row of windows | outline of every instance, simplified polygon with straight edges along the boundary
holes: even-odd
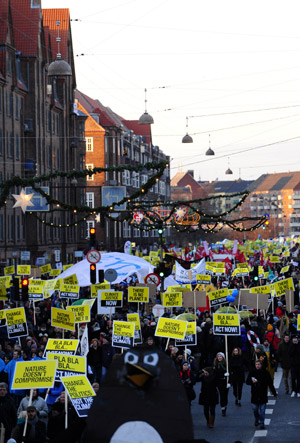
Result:
[[[18,134],[14,137],[13,133],[11,132],[6,131],[6,157],[18,160],[20,159],[20,141],[19,134]],[[0,130],[0,156],[1,156],[5,153],[3,152],[5,145],[5,141],[3,141],[3,132],[1,128]]]
[[[14,112],[14,118],[19,121],[20,115],[21,114],[23,114],[23,98],[15,94],[15,95],[11,92],[5,91],[4,98],[5,96],[5,112],[7,117],[12,117]],[[0,88],[0,113],[2,113],[2,104],[3,92],[2,88]],[[13,107],[13,103],[14,101],[14,105]],[[13,109],[14,106],[14,110]]]

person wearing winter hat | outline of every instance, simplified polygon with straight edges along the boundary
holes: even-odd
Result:
[[[255,361],[259,360],[261,361],[264,368],[267,369],[268,363],[268,361],[266,353],[264,351],[264,347],[262,344],[258,344],[257,346],[256,344],[255,351],[253,357],[253,366],[255,366]]]
[[[228,395],[229,387],[227,383],[227,378],[229,375],[226,370],[226,363],[225,356],[223,352],[218,352],[214,361],[214,366],[216,377],[216,383],[220,396],[220,404],[222,412],[222,416],[226,416],[226,413],[228,401]]]

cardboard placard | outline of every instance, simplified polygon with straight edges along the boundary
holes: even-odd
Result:
[[[21,275],[30,276],[31,274],[31,266],[29,265],[17,265],[17,275]]]
[[[81,305],[67,306],[66,309],[67,310],[75,313],[75,323],[86,323],[90,322],[90,306],[81,304],[83,305]]]
[[[292,290],[286,290],[285,292],[286,308],[287,312],[293,312],[294,308],[294,291]]]
[[[220,305],[228,302],[227,299],[228,294],[229,296],[229,292],[228,288],[224,288],[218,290],[209,292],[208,294],[210,305],[211,307],[218,306]]]
[[[134,344],[134,340],[135,324],[130,322],[118,321],[113,321],[113,325],[112,346],[114,347],[129,348],[133,346]]]
[[[122,307],[123,305],[123,292],[121,291],[107,290],[99,290],[98,293],[98,304],[99,302],[101,307]]]
[[[186,292],[183,292],[183,306],[186,308],[192,308],[196,307],[196,309],[199,307],[206,307],[207,305],[207,294],[209,294],[204,291],[190,291]]]
[[[165,307],[181,307],[182,305],[182,292],[165,292],[161,294],[162,301],[162,305]]]
[[[59,339],[49,338],[46,345],[45,352],[45,353],[50,352],[66,354],[72,355],[76,354],[77,349],[79,344],[79,340],[77,339]]]
[[[276,291],[276,296],[279,297],[285,295],[285,291],[287,290],[291,290],[293,291],[295,290],[293,280],[290,276],[290,278],[285,279],[274,283],[275,293]]]
[[[149,288],[147,287],[140,287],[142,286],[136,287],[131,286],[129,287],[128,288],[128,302],[148,303],[149,301]]]
[[[172,338],[176,339],[183,340],[185,336],[188,322],[187,321],[177,320],[167,318],[163,317],[159,317],[158,324],[157,324],[155,332],[155,336],[161,337]]]
[[[56,381],[60,381],[61,377],[70,377],[76,375],[81,375],[86,374],[86,357],[81,356],[58,353],[47,352],[47,360],[56,360],[57,362],[56,373],[55,377]]]
[[[15,338],[19,337],[26,336],[28,335],[28,331],[27,326],[25,311],[23,307],[19,307],[21,308],[17,308],[5,310],[6,321],[8,337],[11,338]]]
[[[53,388],[55,380],[56,365],[57,365],[55,360],[50,361],[40,360],[34,361],[17,361],[12,385],[12,389],[16,390],[21,389],[34,389]]]
[[[57,327],[63,329],[68,330],[73,332],[75,329],[75,316],[74,312],[69,311],[53,307],[51,309],[51,324],[53,327]]]
[[[240,318],[239,314],[214,313],[213,316],[213,333],[216,335],[240,335]]]
[[[61,380],[64,386],[79,417],[87,417],[95,396],[96,395],[89,381],[85,375],[80,376],[66,377],[62,377]]]
[[[101,283],[99,284],[91,285],[91,296],[92,298],[96,298],[98,295],[98,291],[101,290],[109,290],[110,288],[110,284],[108,283]]]
[[[139,314],[137,313],[130,313],[132,314],[127,314],[127,321],[133,323],[134,323],[135,327],[134,334],[134,344],[140,344],[143,342],[142,337],[140,321]]]
[[[175,346],[193,346],[197,345],[196,323],[196,321],[192,322],[188,322],[187,328],[185,336],[183,340],[176,340],[175,342]]]
[[[63,283],[60,287],[60,297],[63,298],[70,298],[77,299],[79,298],[79,294],[80,286],[77,284],[67,284]]]

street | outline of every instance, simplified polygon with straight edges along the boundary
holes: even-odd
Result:
[[[280,398],[276,399],[270,395],[266,411],[265,430],[260,430],[254,426],[254,418],[250,401],[250,387],[244,383],[242,401],[242,407],[236,406],[231,387],[229,394],[229,400],[226,417],[222,417],[220,407],[216,407],[216,417],[214,429],[208,429],[203,413],[203,407],[198,404],[198,399],[200,388],[200,382],[195,385],[197,397],[192,404],[192,413],[194,425],[194,439],[204,439],[211,443],[233,443],[238,441],[244,443],[253,443],[276,442],[294,443],[299,442],[300,420],[299,416],[300,398],[293,398],[285,394],[281,368],[279,368],[275,374],[274,384]]]

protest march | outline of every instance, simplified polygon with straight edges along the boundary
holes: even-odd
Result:
[[[135,431],[155,436],[157,442],[198,441],[194,436],[195,420],[199,421],[203,433],[220,426],[220,417],[227,417],[231,401],[237,408],[248,407],[249,426],[264,432],[267,425],[265,414],[268,392],[276,399],[275,374],[282,371],[285,394],[291,398],[300,398],[300,356],[299,261],[300,247],[294,239],[275,240],[231,241],[195,246],[194,253],[187,258],[183,248],[152,251],[152,255],[140,257],[145,263],[147,271],[139,275],[134,265],[121,279],[121,269],[114,274],[116,280],[81,285],[81,279],[89,276],[76,265],[67,265],[59,272],[52,273],[51,265],[28,269],[28,288],[22,288],[23,269],[8,266],[0,278],[0,442],[113,442],[124,432],[132,432],[129,423],[133,421],[144,423],[145,428]],[[171,271],[162,284],[160,278],[147,278],[147,273],[154,276],[158,256],[171,263]],[[128,254],[126,267],[131,262]],[[15,291],[17,279],[19,291]]]

